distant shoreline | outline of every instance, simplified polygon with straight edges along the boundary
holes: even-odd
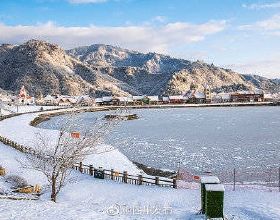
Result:
[[[231,103],[220,103],[198,104],[169,104],[151,105],[147,105],[125,106],[106,106],[88,107],[84,107],[76,108],[74,107],[66,109],[63,111],[54,112],[50,113],[43,113],[30,122],[30,125],[35,127],[42,123],[42,122],[50,120],[50,118],[61,115],[68,114],[72,112],[79,113],[89,112],[106,111],[114,110],[122,108],[133,109],[156,109],[177,108],[197,108],[204,107],[202,108],[209,107],[246,107],[267,106],[280,106],[280,102],[276,103],[270,102],[261,102],[235,103],[229,102]]]

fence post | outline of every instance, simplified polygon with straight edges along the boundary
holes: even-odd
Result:
[[[83,165],[81,161],[79,164],[79,170],[82,174],[83,170],[83,166],[82,168]]]
[[[89,173],[92,177],[93,175],[93,165],[90,165],[89,168]]]
[[[123,174],[123,182],[126,183],[127,183],[128,175],[127,171],[124,171]]]
[[[111,180],[114,180],[114,169],[111,169]]]
[[[173,188],[175,188],[176,190],[177,186],[177,181],[175,177],[173,180]]]
[[[142,175],[138,175],[138,184],[141,185],[143,184],[143,179]]]
[[[155,177],[155,185],[159,185],[159,177]]]

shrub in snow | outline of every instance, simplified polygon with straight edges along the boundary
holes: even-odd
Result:
[[[5,193],[3,189],[1,187],[0,189],[0,195],[4,195]]]
[[[17,175],[9,175],[5,177],[5,181],[10,184],[13,186],[11,187],[18,188],[24,187],[28,185],[27,181],[23,178]]]

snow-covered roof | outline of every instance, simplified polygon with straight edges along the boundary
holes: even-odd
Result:
[[[224,100],[230,100],[231,96],[231,94],[229,93],[219,93],[214,97],[216,98],[220,98]]]
[[[264,98],[267,99],[273,99],[273,98],[272,94],[264,94]]]
[[[162,97],[162,100],[165,101],[169,101],[169,97]]]
[[[133,100],[142,100],[144,97],[145,96],[133,96]]]
[[[122,102],[127,102],[128,98],[129,97],[118,97],[117,99]]]
[[[223,191],[221,192],[225,191],[224,185],[220,184],[206,184],[205,187],[206,191]]]
[[[220,179],[219,181],[218,177],[214,176],[201,176],[200,179],[201,179],[201,183],[220,183]]]
[[[159,101],[159,97],[157,96],[148,96],[148,99],[151,101]]]
[[[78,101],[74,98],[63,98],[60,97],[56,100],[59,102],[69,102],[73,104],[77,102]]]
[[[113,97],[111,96],[104,96],[106,97],[102,97],[102,99],[104,102],[108,102],[112,101]]]
[[[133,97],[127,97],[127,102],[133,102]]]
[[[201,92],[196,92],[193,94],[194,98],[199,99],[204,99],[205,98],[205,94]]]
[[[10,102],[12,99],[6,96],[1,96],[0,99],[1,101],[6,102]]]
[[[263,91],[260,89],[255,89],[254,93],[257,94],[263,94]]]
[[[48,95],[43,99],[46,101],[52,101],[56,99],[52,96],[50,95]]]
[[[103,101],[103,99],[101,98],[96,98],[95,101],[97,103],[102,103]]]
[[[169,99],[172,100],[184,100],[185,99],[182,95],[178,95],[176,96],[169,96]]]

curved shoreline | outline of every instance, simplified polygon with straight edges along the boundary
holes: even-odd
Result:
[[[50,110],[43,112],[36,112],[37,114],[33,119],[29,121],[29,125],[35,128],[36,128],[36,126],[45,121],[50,120],[51,117],[67,114],[75,112],[76,113],[91,112],[106,111],[113,110],[121,108],[124,108],[124,106],[102,106],[98,107],[84,107],[74,108],[60,109]],[[216,107],[218,106],[210,105],[158,105],[155,105],[151,106],[129,106],[128,109],[150,109],[148,108],[156,109],[177,108],[199,107]],[[145,171],[148,175],[165,176],[170,176],[170,173],[166,173],[164,170],[156,169],[152,167],[133,161],[130,161],[140,169]],[[229,105],[224,105],[221,107],[237,107],[232,105],[228,106]],[[248,104],[244,104],[240,106],[248,106]],[[257,105],[252,105],[252,103],[251,102],[249,106],[255,106]],[[256,106],[264,106],[260,104]],[[15,115],[14,116],[18,116],[19,114]],[[29,114],[27,113],[22,113],[25,114]]]
[[[49,149],[56,144],[56,142],[59,132],[56,130],[44,129],[35,127],[30,125],[30,122],[40,115],[40,111],[35,113],[27,113],[19,115],[0,121],[0,136],[18,145],[23,146],[29,149],[33,149],[36,145],[36,137],[40,134],[44,136],[48,142]],[[105,151],[101,155],[100,153],[88,155],[83,161],[83,163],[92,165],[95,167],[103,167],[107,169],[114,169],[120,172],[126,171],[133,175],[139,175],[142,171],[138,167],[116,148],[111,151],[106,151],[107,145],[99,145],[98,151]],[[51,111],[45,113],[55,113],[71,111],[74,109],[65,109],[62,111]]]
[[[280,104],[280,103],[266,102],[261,102],[243,103],[239,102],[241,103],[221,103],[199,104],[171,104],[151,105],[147,105],[125,106],[106,106],[80,107],[75,109],[75,107],[70,108],[73,111],[69,111],[69,108],[65,109],[61,111],[52,113],[41,114],[35,118],[30,123],[30,125],[35,127],[41,123],[45,121],[50,120],[51,117],[62,115],[73,112],[78,113],[88,112],[107,111],[119,109],[123,108],[132,109],[156,109],[177,108],[196,108],[217,107],[246,107],[275,106],[279,106]],[[58,110],[62,110],[60,109],[55,109]]]

